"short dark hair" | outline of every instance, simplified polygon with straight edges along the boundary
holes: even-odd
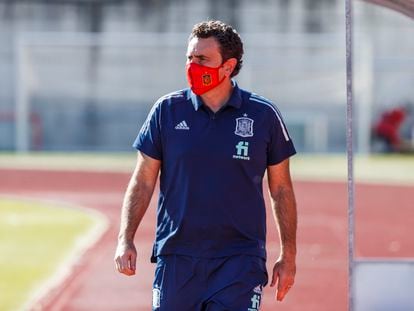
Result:
[[[242,66],[243,61],[242,58],[244,52],[243,48],[243,44],[239,35],[235,29],[221,21],[210,21],[204,21],[195,25],[194,26],[190,35],[189,40],[195,37],[206,39],[204,38],[214,37],[220,45],[220,50],[223,62],[231,58],[234,58],[238,61],[230,77],[236,76],[239,72]]]

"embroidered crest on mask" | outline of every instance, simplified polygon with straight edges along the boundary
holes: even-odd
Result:
[[[253,135],[253,126],[254,120],[249,118],[248,118],[246,114],[243,115],[245,116],[238,118],[236,118],[236,123],[235,134],[242,137],[252,137]]]
[[[207,86],[211,84],[212,82],[212,78],[210,74],[204,74],[202,77],[202,79],[203,85]]]

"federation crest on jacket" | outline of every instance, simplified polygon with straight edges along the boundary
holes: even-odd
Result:
[[[235,134],[242,137],[252,137],[253,135],[253,126],[254,120],[250,118],[249,119],[245,113],[244,116],[239,118],[236,118],[236,123]]]

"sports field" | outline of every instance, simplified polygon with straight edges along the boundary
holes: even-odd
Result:
[[[38,155],[32,156],[20,156],[6,155],[0,156],[0,194],[29,197],[36,200],[57,200],[88,207],[103,213],[109,222],[108,228],[98,241],[85,253],[71,270],[72,274],[63,279],[59,286],[36,302],[36,306],[44,310],[91,310],[91,306],[97,310],[148,310],[151,302],[151,285],[154,267],[149,261],[154,233],[156,199],[152,201],[151,206],[137,234],[138,261],[137,276],[130,278],[118,275],[114,270],[112,261],[118,227],[119,212],[123,194],[134,164],[134,154],[114,155],[91,154],[85,155]],[[295,286],[282,304],[276,303],[273,298],[274,293],[268,287],[265,291],[263,310],[301,310],[347,310],[347,211],[346,158],[339,156],[296,156],[292,162],[292,168],[298,204],[299,219],[298,242],[298,273]],[[358,183],[356,187],[356,253],[359,258],[414,258],[414,240],[411,233],[413,215],[412,196],[414,178],[413,157],[379,157],[374,158],[358,158],[355,166]],[[268,219],[268,235],[269,265],[277,257],[278,245],[277,232],[270,216]]]
[[[95,221],[92,216],[84,212],[56,204],[26,200],[8,199],[0,199],[0,296],[0,310],[15,310],[22,306],[24,302],[31,299],[31,294],[36,292],[36,288],[57,271],[61,263],[65,262],[81,239],[93,226]]]

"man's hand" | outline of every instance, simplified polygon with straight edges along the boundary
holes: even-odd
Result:
[[[114,259],[116,268],[119,272],[124,274],[130,276],[135,274],[137,254],[136,249],[133,243],[129,243],[120,241],[119,240]]]
[[[294,283],[296,271],[295,256],[296,258],[296,243],[297,217],[296,202],[290,175],[289,163],[289,159],[287,159],[276,165],[268,166],[267,170],[269,189],[274,217],[278,228],[281,248],[281,253],[273,268],[272,280],[270,286],[273,287],[277,284],[276,297],[278,301],[282,301],[287,293]]]
[[[291,260],[283,259],[279,258],[276,262],[273,269],[272,279],[270,287],[274,287],[277,283],[276,297],[278,301],[282,301],[287,293],[293,285],[295,280],[296,268],[295,259]]]
[[[153,159],[141,152],[138,152],[137,164],[132,175],[125,194],[122,206],[120,228],[118,236],[118,243],[114,259],[117,270],[121,273],[130,276],[135,274],[137,254],[136,249],[133,242],[136,231],[148,207],[154,190],[161,164],[161,161]]]

